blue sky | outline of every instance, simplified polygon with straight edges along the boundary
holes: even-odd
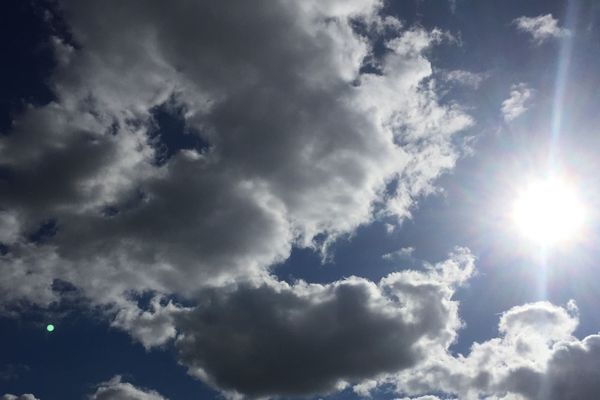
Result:
[[[393,399],[578,399],[598,396],[600,341],[598,274],[598,165],[599,5],[592,1],[381,1],[373,0],[211,4],[204,2],[62,1],[8,1],[3,12],[0,117],[0,391],[1,400],[62,399],[118,399],[151,400],[272,398]],[[513,219],[515,204],[532,192],[536,200],[518,220]],[[551,182],[546,192],[536,192],[540,182]]]

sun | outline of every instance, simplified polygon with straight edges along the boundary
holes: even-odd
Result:
[[[529,183],[517,196],[513,206],[512,215],[513,220],[519,232],[525,237],[543,246],[550,246],[573,241],[581,236],[585,218],[585,211],[582,203],[578,198],[576,189],[560,178],[548,178]]]

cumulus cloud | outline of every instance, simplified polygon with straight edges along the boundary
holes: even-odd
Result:
[[[409,216],[414,200],[435,191],[435,178],[453,168],[462,151],[455,136],[473,122],[458,104],[440,104],[426,50],[450,38],[442,31],[405,27],[393,17],[379,15],[381,3],[374,0],[293,2],[281,0],[258,5],[245,2],[143,2],[62,0],[59,4],[73,39],[54,38],[57,66],[50,80],[57,99],[42,107],[29,107],[12,123],[12,131],[0,138],[0,264],[0,311],[21,304],[48,305],[61,298],[54,282],[72,283],[91,303],[104,305],[114,326],[127,331],[148,348],[174,342],[180,362],[195,376],[226,392],[255,396],[325,392],[418,365],[430,347],[447,348],[461,324],[452,294],[472,274],[473,257],[461,249],[450,260],[422,270],[395,273],[376,283],[356,277],[321,285],[298,282],[290,286],[273,280],[270,268],[288,257],[293,246],[325,251],[328,243],[381,215],[399,221]],[[93,398],[161,399],[158,393],[140,390],[116,377],[100,385]],[[137,307],[140,294],[155,296],[147,309]],[[377,65],[378,73],[360,72],[367,58]],[[382,55],[373,53],[372,40],[382,41],[387,49]],[[361,20],[370,28],[361,34],[352,26]],[[185,300],[187,308],[168,300],[172,295]],[[164,125],[164,115],[177,123]]]
[[[534,96],[535,92],[526,83],[520,83],[511,86],[510,97],[503,101],[501,109],[505,121],[509,122],[515,119],[527,111]]]
[[[378,60],[382,74],[359,73],[363,60],[372,54],[370,40],[353,29],[350,21],[379,19],[379,2],[372,0],[345,2],[276,2],[257,7],[241,0],[232,4],[188,2],[174,4],[109,1],[104,2],[63,0],[59,3],[76,45],[55,38],[58,65],[51,79],[57,100],[43,107],[30,107],[14,121],[13,131],[0,138],[0,234],[3,246],[2,304],[30,301],[44,306],[58,299],[51,285],[56,278],[73,284],[97,303],[127,305],[134,294],[148,291],[194,298],[204,287],[226,285],[237,280],[263,280],[271,266],[289,257],[291,246],[318,248],[372,220],[375,206],[390,216],[406,218],[416,197],[432,192],[435,178],[452,167],[462,152],[453,138],[472,121],[457,105],[439,105],[433,85],[422,84],[431,77],[432,68],[423,51],[444,39],[442,32],[403,28],[388,17],[384,18],[389,51]],[[182,127],[179,133],[160,126],[157,110],[166,110]],[[177,134],[195,136],[194,145],[178,149],[168,137]],[[397,180],[394,193],[385,193],[386,185]],[[168,155],[157,162],[156,152]]]
[[[167,399],[155,391],[147,389],[143,389],[126,382],[122,382],[122,377],[118,375],[111,379],[98,385],[97,389],[93,394],[89,396],[89,400],[167,400]]]
[[[255,397],[328,393],[352,384],[355,392],[365,394],[377,386],[377,377],[417,366],[429,357],[431,348],[447,348],[454,340],[462,324],[458,315],[458,303],[452,299],[455,289],[466,281],[474,271],[474,257],[465,249],[457,249],[448,260],[426,267],[424,271],[406,270],[389,275],[377,283],[361,278],[353,277],[327,284],[308,284],[301,281],[291,285],[273,280],[208,290],[203,293],[201,303],[193,308],[152,301],[152,311],[119,313],[117,321],[148,348],[163,344],[174,336],[169,332],[176,332],[175,346],[180,363],[188,367],[188,372],[233,398],[244,396]]]
[[[349,384],[412,367],[420,363],[432,345],[446,347],[455,340],[457,329],[461,326],[456,302],[451,299],[456,287],[464,282],[473,272],[473,257],[465,250],[460,249],[449,259],[420,272],[408,270],[389,275],[376,284],[365,279],[353,277],[329,284],[308,284],[301,282],[291,285],[278,282],[263,283],[259,286],[239,286],[230,291],[218,290],[207,295],[203,304],[176,317],[176,323],[179,334],[176,341],[180,362],[188,367],[190,373],[230,394],[257,397],[280,395],[304,395],[330,392]]]
[[[429,357],[413,368],[382,379],[374,387],[382,383],[395,384],[399,392],[415,396],[427,393],[444,393],[448,396],[456,396],[461,399],[501,399],[524,400],[593,398],[600,388],[598,384],[600,377],[598,358],[600,347],[600,335],[592,335],[580,340],[572,335],[578,324],[578,312],[575,304],[571,301],[564,308],[545,302],[537,302],[514,307],[501,315],[499,326],[500,336],[481,343],[474,343],[468,355],[451,356],[447,349],[430,349]]]
[[[595,398],[600,392],[600,355],[600,335],[591,335],[580,341],[570,341],[556,345],[545,371],[539,371],[529,367],[523,367],[513,371],[503,382],[507,389],[521,394],[527,399],[537,400],[580,399]]]
[[[516,19],[512,22],[517,26],[517,30],[530,34],[534,43],[540,44],[549,39],[565,37],[570,34],[569,29],[558,27],[558,20],[554,18],[551,14],[548,14],[535,17],[527,17],[523,16]]]

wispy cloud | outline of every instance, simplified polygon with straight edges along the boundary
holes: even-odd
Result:
[[[569,29],[558,27],[558,20],[554,18],[551,14],[547,14],[534,17],[527,17],[523,16],[515,19],[513,22],[517,27],[518,30],[528,33],[532,35],[532,39],[536,44],[540,44],[549,39],[556,38],[567,37],[570,33]]]
[[[391,261],[398,260],[406,260],[411,258],[414,251],[414,247],[405,247],[396,251],[384,254],[382,257],[385,260]]]
[[[477,89],[482,82],[489,76],[484,73],[478,73],[462,70],[450,70],[442,73],[442,78],[449,82]]]
[[[521,115],[528,110],[535,93],[526,83],[520,83],[511,86],[510,97],[503,101],[501,108],[505,121],[510,122]]]

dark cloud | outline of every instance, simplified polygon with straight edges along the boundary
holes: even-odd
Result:
[[[304,298],[290,291],[278,292],[269,286],[253,289],[241,288],[229,296],[213,297],[206,308],[202,307],[182,319],[180,326],[183,336],[177,343],[181,361],[195,371],[202,371],[210,381],[219,388],[233,390],[253,397],[277,394],[282,395],[293,395],[330,392],[340,380],[355,381],[381,373],[405,368],[415,363],[417,355],[413,345],[423,332],[382,308],[375,306],[366,282],[342,283],[322,296],[327,299],[319,301],[312,298]]]
[[[176,318],[176,326],[180,333],[176,343],[181,362],[188,367],[191,374],[198,376],[221,389],[253,397],[276,395],[302,395],[330,392],[348,383],[360,381],[414,366],[424,358],[429,346],[447,346],[453,339],[460,324],[455,303],[450,300],[454,286],[471,274],[474,260],[468,253],[457,253],[452,260],[442,263],[428,273],[409,271],[388,276],[377,285],[365,279],[353,278],[327,285],[307,284],[300,283],[292,286],[280,283],[264,284],[257,287],[242,286],[230,291],[215,291],[196,309],[181,313]]]

